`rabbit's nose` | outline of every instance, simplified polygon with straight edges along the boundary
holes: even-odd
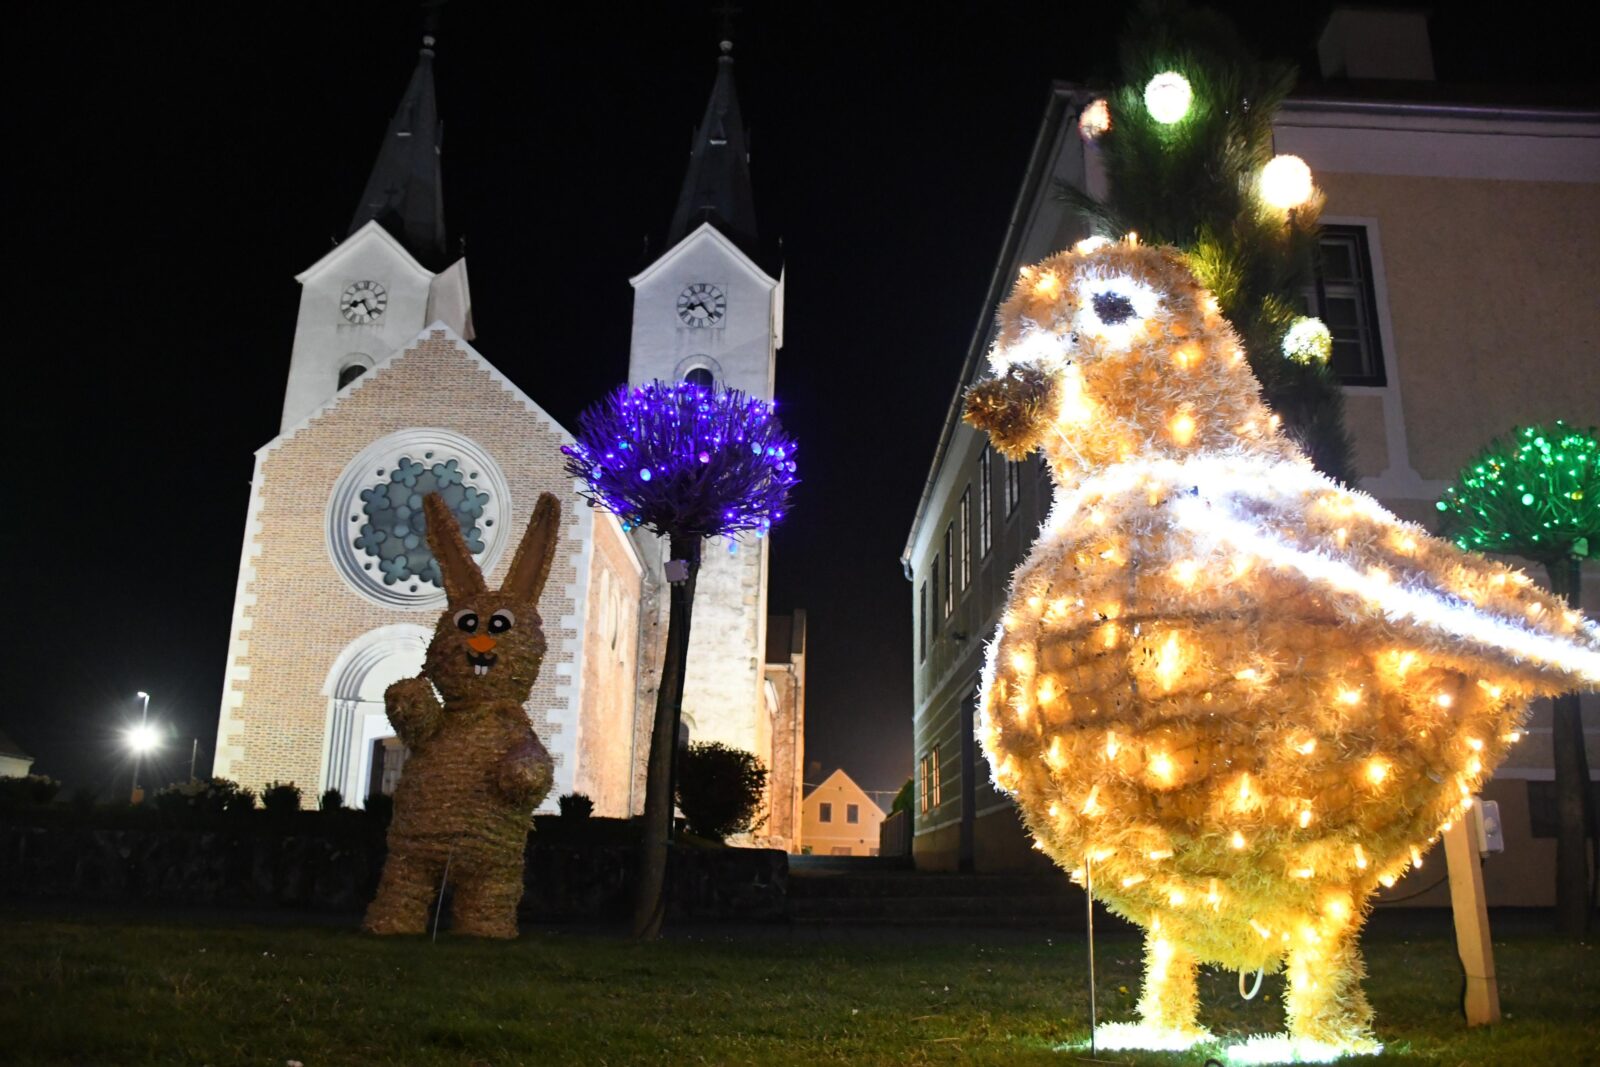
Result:
[[[474,652],[481,654],[487,654],[498,644],[494,638],[484,635],[477,635],[468,638],[467,643]]]

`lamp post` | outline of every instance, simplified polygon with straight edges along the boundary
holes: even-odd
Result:
[[[127,741],[134,754],[134,763],[130,802],[136,804],[141,801],[141,793],[138,782],[139,772],[143,754],[156,746],[156,737],[148,725],[149,694],[141,690],[137,695],[143,701],[140,722],[138,726],[130,728],[127,734]]]

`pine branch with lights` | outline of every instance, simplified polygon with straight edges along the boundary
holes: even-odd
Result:
[[[1239,338],[1178,250],[1095,239],[1025,269],[999,313],[991,379],[969,390],[966,418],[1014,457],[1042,449],[1056,483],[1053,508],[1014,584],[983,671],[979,735],[998,787],[1012,794],[1039,848],[1091,887],[1095,898],[1148,932],[1139,1024],[1103,1035],[1101,1047],[1184,1048],[1205,1038],[1197,1017],[1196,968],[1205,962],[1243,971],[1287,969],[1289,1036],[1250,1047],[1244,1055],[1323,1057],[1375,1049],[1356,938],[1373,892],[1401,877],[1466,805],[1518,737],[1530,697],[1600,684],[1600,628],[1505,565],[1460,550],[1316,472],[1264,403]]]
[[[1343,394],[1327,363],[1332,348],[1325,327],[1301,313],[1302,292],[1312,282],[1322,200],[1304,163],[1294,156],[1273,156],[1273,118],[1296,82],[1293,66],[1258,61],[1221,16],[1171,3],[1146,3],[1135,13],[1121,43],[1121,84],[1083,109],[1079,131],[1099,151],[1110,189],[1104,202],[1065,183],[1057,191],[1103,235],[1117,238],[1135,232],[1143,242],[1181,248],[1189,266],[1242,339],[1269,406],[1321,470],[1344,482],[1353,482],[1352,447],[1343,423]]]
[[[644,826],[635,899],[634,934],[642,940],[658,937],[665,912],[665,870],[672,811],[674,758],[680,725],[694,592],[705,538],[751,532],[763,537],[785,514],[790,492],[797,483],[796,444],[782,428],[773,403],[730,389],[656,381],[637,388],[621,387],[579,416],[580,430],[573,443],[564,447],[566,471],[585,486],[580,492],[591,504],[619,516],[626,530],[638,526],[668,539],[671,556],[667,577],[671,584],[668,635],[647,764]]]

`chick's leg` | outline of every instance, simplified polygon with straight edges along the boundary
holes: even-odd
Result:
[[[1198,1024],[1197,960],[1194,955],[1153,929],[1145,938],[1145,978],[1137,1007],[1141,1020],[1146,1026],[1186,1037],[1200,1037],[1205,1033]]]
[[[1375,1052],[1379,1047],[1370,1030],[1373,1012],[1359,984],[1365,970],[1353,933],[1321,931],[1316,939],[1300,937],[1288,954],[1285,1008],[1290,1036],[1339,1047],[1346,1052]]]

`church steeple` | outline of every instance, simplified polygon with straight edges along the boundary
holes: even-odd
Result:
[[[435,37],[427,32],[409,84],[391,120],[350,226],[351,234],[373,219],[377,221],[426,267],[439,271],[448,260],[443,207],[440,162],[441,125],[438,118],[432,62]]]
[[[756,224],[750,175],[747,133],[743,125],[734,82],[731,40],[722,40],[716,78],[702,118],[694,136],[689,163],[667,238],[669,248],[707,220],[734,242],[753,252],[756,244]]]

